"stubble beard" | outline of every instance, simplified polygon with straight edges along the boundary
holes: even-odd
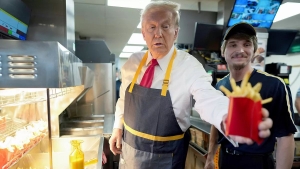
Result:
[[[247,65],[244,63],[240,64],[233,64],[232,66],[233,70],[241,70],[242,69]]]

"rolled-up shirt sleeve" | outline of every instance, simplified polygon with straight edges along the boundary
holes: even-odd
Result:
[[[193,96],[194,100],[196,101],[194,107],[195,109],[199,114],[202,120],[206,121],[211,124],[214,125],[224,136],[224,133],[221,128],[222,122],[223,117],[228,113],[229,99],[211,85],[212,77],[208,74],[206,72],[201,64],[196,64],[191,68],[191,72],[187,72],[194,74],[193,78],[187,79],[191,84],[190,88],[190,92]],[[238,146],[238,144],[230,139],[228,138],[227,138],[234,146]]]
[[[117,102],[116,106],[115,115],[115,120],[113,128],[123,129],[123,122],[120,120],[122,119],[124,115],[125,93],[128,86],[131,82],[130,79],[132,79],[132,78],[127,71],[129,69],[127,68],[131,66],[130,58],[124,65],[121,70],[122,82],[120,88],[120,97]]]

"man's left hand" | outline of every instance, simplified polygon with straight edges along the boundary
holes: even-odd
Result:
[[[263,108],[262,109],[263,120],[260,123],[258,127],[259,129],[259,137],[264,138],[266,138],[270,136],[271,132],[270,131],[271,126],[272,128],[273,122],[269,117],[269,113],[267,109]],[[252,139],[240,136],[234,136],[230,135],[229,137],[234,141],[235,141],[242,144],[246,144],[250,145],[253,144],[253,140]],[[227,116],[226,114],[223,118],[223,123],[222,123],[225,130],[227,129],[225,127]]]

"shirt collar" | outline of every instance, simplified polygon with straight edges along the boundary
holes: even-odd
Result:
[[[168,53],[168,54],[161,58],[157,60],[160,67],[163,71],[166,71],[167,68],[170,60],[174,51],[175,46],[173,45],[169,52]],[[148,66],[153,58],[149,50],[148,51],[148,57],[146,63],[147,67]]]

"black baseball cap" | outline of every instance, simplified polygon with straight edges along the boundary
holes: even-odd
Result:
[[[225,35],[224,34],[223,40],[227,40],[233,35],[238,33],[242,33],[252,36],[256,36],[256,32],[255,28],[251,25],[247,23],[243,22],[239,23],[238,23],[232,26],[227,29]]]

